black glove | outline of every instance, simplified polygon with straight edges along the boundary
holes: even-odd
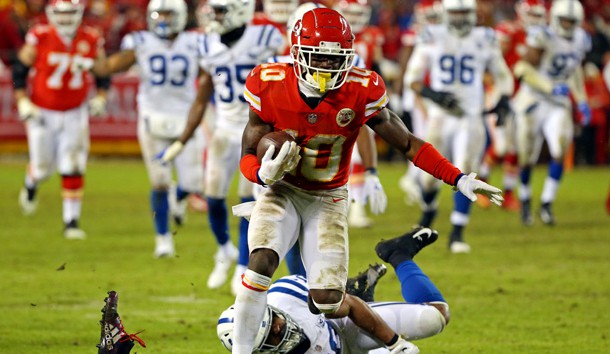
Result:
[[[443,91],[437,91],[433,90],[427,86],[424,86],[421,91],[421,96],[428,98],[439,105],[440,107],[453,114],[457,116],[463,115],[463,111],[459,104],[458,100],[452,93]]]
[[[493,113],[497,115],[496,126],[503,126],[508,118],[512,112],[510,105],[509,97],[506,95],[502,95],[494,108],[484,113],[489,114]]]

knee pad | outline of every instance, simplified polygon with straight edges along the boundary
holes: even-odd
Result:
[[[308,306],[310,311],[314,314],[321,314],[319,313],[328,314],[332,314],[336,312],[340,307],[344,299],[344,295],[338,303],[328,304],[320,304],[315,302],[311,296],[312,295],[308,295]]]
[[[422,332],[429,334],[431,336],[440,333],[444,328],[446,326],[449,319],[449,307],[447,303],[441,302],[431,302],[421,313],[419,319],[419,324]],[[442,308],[442,310],[438,308]]]

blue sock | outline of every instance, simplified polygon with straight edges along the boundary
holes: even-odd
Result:
[[[520,172],[520,180],[523,185],[528,186],[530,182],[531,172],[531,167],[523,167]]]
[[[454,195],[454,210],[457,212],[467,215],[469,214],[470,208],[472,204],[471,200],[469,199],[460,192],[456,192]]]
[[[225,243],[229,241],[228,220],[228,215],[226,203],[224,198],[220,199],[207,197],[208,205],[208,217],[210,224],[210,226],[216,238],[218,244],[221,245],[227,244]]]
[[[187,197],[190,193],[189,192],[182,189],[182,188],[178,186],[176,189],[176,197],[178,201],[180,201]]]
[[[557,162],[553,160],[549,163],[548,176],[555,180],[558,181],[561,179],[563,171],[563,164]]]
[[[290,249],[285,258],[286,264],[291,275],[300,275],[306,278],[306,272],[302,260],[300,252],[299,242],[297,241],[294,246]]]
[[[247,219],[241,217],[239,228],[239,243],[238,241],[239,253],[238,264],[241,265],[247,266],[249,262],[248,232],[249,223]],[[254,197],[242,197],[240,202],[244,203],[254,201]]]
[[[156,233],[160,235],[164,235],[168,233],[169,227],[169,212],[168,191],[152,190],[150,198],[151,208],[152,208],[155,227]]]
[[[427,192],[423,191],[422,194],[422,199],[426,205],[430,205],[431,204],[434,202],[439,191],[439,189],[437,189]]]
[[[429,278],[412,259],[401,263],[395,270],[396,273],[401,285],[402,294],[404,299],[407,303],[419,303],[437,301],[446,302],[439,290]]]

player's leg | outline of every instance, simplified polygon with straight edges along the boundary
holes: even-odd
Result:
[[[300,245],[298,241],[289,251],[286,255],[285,260],[289,273],[293,275],[300,275],[306,278],[306,271],[302,260],[301,255]]]
[[[208,278],[207,283],[208,288],[214,289],[220,287],[227,281],[229,269],[239,256],[239,252],[231,240],[229,231],[228,214],[226,199],[232,179],[239,163],[239,146],[238,139],[229,132],[222,130],[216,130],[210,142],[206,170],[205,183],[208,205],[208,219],[219,249],[215,256],[215,266]]]
[[[249,259],[248,234],[249,222],[247,218],[240,218],[238,247],[239,249],[239,255],[233,276],[231,282],[231,290],[234,296],[236,294],[237,290],[241,284],[241,276],[246,271]],[[253,190],[254,185],[240,173],[239,178],[238,194],[240,198],[241,203],[246,203],[254,201]]]
[[[300,219],[294,206],[288,196],[295,191],[279,182],[267,189],[257,197],[257,202],[252,212],[249,228],[249,245],[251,252],[247,269],[244,274],[242,283],[237,292],[235,304],[235,323],[233,353],[251,353],[255,337],[262,321],[267,299],[267,291],[271,284],[271,278],[284,255],[296,241],[300,227]]]
[[[35,120],[30,120],[26,122],[26,128],[28,144],[29,159],[24,180],[24,185],[19,194],[19,203],[21,210],[24,215],[31,215],[36,211],[38,203],[37,197],[38,185],[51,176],[55,168],[56,143],[57,137],[55,132],[58,126],[57,117],[52,116],[52,112],[47,110],[41,109],[39,118]]]
[[[175,252],[172,234],[169,231],[169,212],[168,191],[172,181],[171,164],[164,165],[152,160],[154,156],[168,146],[172,141],[165,139],[160,139],[153,137],[147,130],[142,118],[138,123],[138,139],[151,186],[150,199],[150,203],[155,231],[155,249],[153,254],[156,258],[173,256]]]
[[[549,165],[547,178],[545,180],[541,198],[541,207],[539,211],[539,215],[543,223],[547,225],[554,225],[555,219],[552,210],[552,204],[555,199],[563,173],[563,161],[569,144],[572,140],[573,136],[573,125],[571,119],[571,109],[559,106],[552,106],[547,113],[547,118],[542,127],[542,131],[548,145],[551,158]]]
[[[169,200],[171,213],[176,225],[181,226],[185,219],[188,202],[188,196],[197,193],[202,193],[203,185],[203,179],[202,142],[203,138],[199,128],[184,147],[183,151],[177,156],[174,163],[177,175],[177,184],[171,187]]]
[[[514,190],[517,185],[519,173],[516,134],[516,119],[512,117],[505,122],[506,136],[506,155],[504,156],[503,173],[504,199],[502,206],[505,209],[511,211],[517,211],[521,208],[518,199],[514,194]]]
[[[493,168],[499,161],[502,155],[498,154],[498,149],[497,147],[501,145],[502,136],[501,138],[502,128],[495,126],[495,116],[491,115],[486,115],[484,120],[485,126],[485,150],[478,172],[478,178],[484,182],[488,182]],[[489,208],[492,204],[489,198],[483,195],[479,195],[477,199],[477,204],[484,208]]]
[[[62,122],[62,128],[59,133],[58,146],[58,170],[62,178],[63,216],[64,226],[65,224],[64,237],[71,239],[82,239],[86,237],[86,233],[79,227],[82,205],[82,201],[84,182],[84,177],[89,150],[88,108],[85,104],[79,108],[67,111],[63,113]]]

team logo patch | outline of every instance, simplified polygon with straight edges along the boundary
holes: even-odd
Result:
[[[307,119],[308,123],[313,124],[317,123],[318,118],[317,114],[313,113],[309,114],[308,113]]]
[[[337,114],[336,119],[337,123],[340,127],[344,127],[348,125],[355,117],[355,113],[352,109],[348,108],[345,108],[340,110]]]
[[[90,52],[90,46],[88,42],[86,41],[79,41],[76,46],[76,49],[78,53],[84,55]]]

